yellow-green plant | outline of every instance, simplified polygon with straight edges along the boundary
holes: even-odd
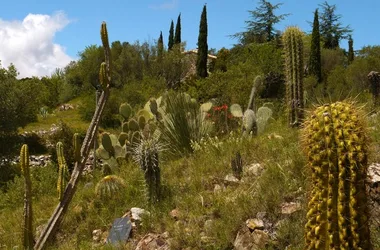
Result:
[[[306,228],[306,249],[339,249],[344,250],[363,249],[371,249],[370,236],[368,221],[368,212],[365,182],[367,173],[368,141],[363,114],[350,102],[338,102],[321,106],[310,113],[306,120],[302,131],[304,144],[308,159],[308,164],[312,172],[312,189],[308,208]]]
[[[20,156],[20,164],[23,176],[24,176],[25,182],[24,206],[24,211],[23,234],[23,245],[25,249],[33,249],[34,242],[33,231],[33,224],[32,201],[32,193],[29,164],[29,156],[28,145],[24,144],[21,149]]]
[[[286,82],[286,98],[288,114],[288,121],[290,126],[297,126],[300,124],[303,117],[303,109],[304,105],[303,100],[303,43],[302,39],[303,35],[302,31],[296,27],[288,27],[285,31],[282,38],[284,47],[285,68]]]
[[[57,190],[58,196],[58,198],[61,202],[63,194],[67,181],[66,179],[68,174],[68,169],[65,158],[64,157],[63,148],[63,144],[62,142],[58,142],[56,146],[57,155],[58,163],[58,168],[59,166],[58,173]]]
[[[120,192],[126,186],[124,180],[121,178],[115,175],[107,175],[100,180],[96,186],[95,191],[96,195],[101,198],[112,198]]]

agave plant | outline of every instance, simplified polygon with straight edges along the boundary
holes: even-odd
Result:
[[[199,142],[202,138],[207,136],[212,131],[212,123],[206,119],[198,103],[187,94],[183,93],[174,93],[170,92],[163,98],[165,103],[162,118],[159,125],[161,136],[164,142],[171,146],[170,151],[176,155],[184,155],[193,151],[191,146],[191,142]]]

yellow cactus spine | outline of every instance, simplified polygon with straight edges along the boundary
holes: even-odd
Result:
[[[23,245],[25,249],[33,249],[34,242],[33,233],[33,224],[32,201],[32,195],[30,174],[29,163],[29,154],[28,147],[25,143],[21,148],[20,157],[20,161],[21,169],[25,180],[25,184],[24,207],[24,212],[23,235]]]
[[[58,163],[59,167],[58,172],[57,191],[59,200],[61,201],[62,199],[64,190],[66,186],[66,178],[68,174],[68,170],[65,158],[64,159],[63,146],[62,142],[58,142],[56,146],[57,155]]]
[[[307,222],[305,227],[306,249],[339,249],[343,250],[356,249],[371,249],[370,237],[368,221],[368,209],[365,185],[367,166],[368,145],[365,126],[362,120],[360,111],[350,102],[339,102],[331,104],[327,104],[317,108],[309,114],[302,129],[303,141],[308,159],[308,164],[312,172],[312,188],[307,217]]]

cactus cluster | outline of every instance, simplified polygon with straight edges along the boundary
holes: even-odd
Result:
[[[310,200],[308,205],[307,222],[305,227],[306,249],[371,249],[368,221],[368,212],[365,182],[366,181],[368,149],[366,131],[362,116],[359,109],[350,102],[338,102],[336,103],[323,105],[311,112],[306,120],[302,131],[304,144],[308,159],[308,164],[312,172],[312,188]]]
[[[24,205],[24,210],[23,233],[23,245],[25,249],[33,249],[34,242],[33,229],[33,223],[32,200],[32,191],[30,173],[29,158],[29,154],[28,145],[24,144],[21,149],[20,154],[20,164],[23,176],[24,176],[25,182]]]
[[[250,97],[247,108],[243,113],[241,106],[238,104],[231,104],[230,109],[231,114],[235,117],[242,118],[242,129],[243,135],[247,135],[251,134],[256,135],[259,133],[263,132],[264,129],[268,121],[272,116],[272,110],[264,105],[256,110],[255,105],[255,96],[259,87],[261,86],[262,80],[261,76],[257,76],[254,81],[251,91]]]
[[[303,95],[303,43],[302,39],[303,35],[302,31],[296,27],[288,27],[285,31],[282,38],[284,47],[285,66],[286,84],[286,100],[288,116],[288,122],[290,126],[298,126],[302,122],[303,116],[303,107],[304,109]]]

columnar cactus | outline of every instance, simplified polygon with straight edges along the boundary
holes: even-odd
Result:
[[[20,157],[20,164],[23,176],[24,176],[25,182],[24,206],[24,211],[23,234],[23,245],[25,249],[33,249],[34,242],[33,231],[33,224],[32,201],[32,195],[30,174],[29,165],[29,154],[28,147],[25,143],[21,148]]]
[[[78,133],[75,133],[73,137],[73,141],[74,155],[74,160],[75,162],[79,162],[81,158],[81,152],[80,154],[81,145],[80,138]]]
[[[312,190],[308,208],[306,230],[306,249],[371,249],[368,221],[368,212],[365,182],[366,181],[368,149],[366,131],[360,112],[351,102],[338,102],[324,105],[311,112],[306,120],[302,131],[304,144],[308,159],[308,165],[312,171]]]
[[[286,103],[288,111],[288,121],[290,126],[298,126],[302,122],[303,116],[303,110],[304,106],[303,99],[303,43],[302,39],[303,33],[299,28],[295,27],[288,27],[285,31],[282,38],[284,47],[285,66],[286,84]]]
[[[370,82],[370,91],[372,95],[373,103],[374,106],[377,106],[379,102],[380,88],[380,73],[375,71],[371,71],[367,76]]]
[[[57,155],[59,170],[58,168],[58,172],[57,191],[59,200],[61,201],[63,196],[63,193],[67,183],[66,184],[67,180],[66,179],[68,175],[68,169],[65,158],[64,159],[63,146],[62,142],[58,142],[56,146]]]

